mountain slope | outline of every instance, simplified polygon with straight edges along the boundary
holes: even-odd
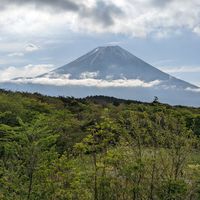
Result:
[[[122,48],[118,46],[107,46],[105,47],[99,47],[80,57],[74,61],[51,72],[52,73],[44,74],[46,75],[50,75],[50,77],[59,77],[59,75],[68,74],[70,79],[77,79],[92,78],[104,80],[131,79],[138,79],[147,82],[158,80],[162,82],[161,85],[171,86],[179,88],[198,88],[191,84],[171,76],[159,70],[140,59],[130,53]],[[40,76],[40,77],[44,76],[44,75]]]

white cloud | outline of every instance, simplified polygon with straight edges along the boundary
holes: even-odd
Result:
[[[153,65],[165,65],[171,63],[172,63],[176,60],[170,59],[162,59],[164,60],[160,60],[153,62]]]
[[[9,57],[13,57],[17,56],[21,57],[24,56],[24,53],[20,52],[16,52],[8,54]]]
[[[108,47],[109,45],[114,46],[112,45],[116,46],[114,45],[120,45],[124,43],[121,41],[111,41],[113,42],[109,42],[107,43]]]
[[[196,26],[193,30],[193,32],[199,35],[200,35],[200,25]]]
[[[28,52],[32,52],[36,51],[40,49],[40,47],[34,44],[30,43],[26,45],[28,46],[25,47],[25,51]]]
[[[26,53],[30,53],[36,51],[38,51],[40,48],[41,47],[31,43],[26,44],[23,42],[19,43],[21,42],[4,41],[3,43],[2,41],[0,48],[0,52],[6,52],[8,57],[21,57],[25,56]]]
[[[137,37],[145,37],[149,35],[153,35],[158,38],[167,37],[172,34],[180,34],[182,29],[186,29],[192,32],[199,34],[200,30],[199,26],[200,22],[200,7],[199,0],[173,0],[169,1],[147,0],[111,0],[103,1],[89,0],[83,1],[77,0],[70,3],[71,7],[61,7],[67,2],[63,0],[59,0],[58,4],[53,1],[48,1],[45,7],[45,2],[39,1],[35,1],[35,7],[25,1],[21,1],[21,4],[9,6],[5,9],[1,11],[0,20],[1,32],[12,34],[33,35],[48,35],[52,33],[70,30],[77,32],[119,33],[125,34]]]
[[[12,41],[12,39],[10,38],[6,40],[4,38],[1,42],[0,48],[0,52],[5,52],[9,54],[12,53],[18,52],[22,52],[24,51],[25,43],[23,42],[16,42]],[[0,33],[1,35],[1,31]]]
[[[54,66],[50,64],[34,65],[30,65],[32,64],[21,67],[8,67],[4,69],[0,69],[0,82],[8,81],[14,78],[19,77],[32,77],[43,74],[44,73],[48,72],[54,68]]]
[[[83,79],[96,78],[98,76],[99,72],[98,71],[96,72],[85,72],[81,73],[80,78]]]
[[[200,72],[200,67],[198,66],[182,66],[178,67],[167,67],[159,68],[162,70],[167,73],[173,73],[171,74],[176,73],[193,73]]]
[[[110,79],[113,79],[113,75],[108,75],[107,74],[106,79],[112,80]]]
[[[78,86],[97,87],[101,88],[112,87],[142,87],[147,88],[159,85],[162,82],[158,80],[157,80],[149,82],[145,82],[141,80],[137,79],[126,79],[110,80],[106,80],[90,78],[80,79],[69,79],[70,75],[68,74],[60,76],[56,76],[55,74],[50,74],[49,76],[47,75],[42,77],[30,78],[20,78],[16,80],[9,81],[9,82],[22,84],[20,83],[27,84],[27,83],[38,84],[50,85],[59,86]]]
[[[186,88],[186,91],[190,91],[199,93],[200,92],[200,88]]]

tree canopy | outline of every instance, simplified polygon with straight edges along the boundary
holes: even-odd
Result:
[[[145,103],[134,101],[118,99],[111,97],[97,96],[78,99],[71,97],[54,97],[44,96],[37,93],[31,94],[0,90],[0,199],[5,200],[31,200],[40,199],[47,200],[51,199],[56,200],[153,200],[200,200],[200,151],[199,147],[200,131],[200,108],[177,106],[172,106],[158,102],[158,97],[151,103]]]

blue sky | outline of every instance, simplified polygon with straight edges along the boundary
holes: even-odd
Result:
[[[27,1],[21,0],[10,1],[2,0],[0,7],[0,24],[1,28],[0,33],[0,81],[20,76],[34,76],[43,73],[67,63],[98,46],[113,45],[119,45],[154,66],[172,75],[200,86],[200,4],[199,0],[130,0],[109,0],[105,1],[101,0],[89,0],[81,1],[59,0],[55,1],[51,0],[31,0]]]

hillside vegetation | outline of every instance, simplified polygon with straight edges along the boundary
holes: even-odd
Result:
[[[43,96],[39,94],[17,93],[1,90],[0,95],[0,199],[5,200],[131,200],[200,200],[200,150],[199,146],[200,128],[200,108],[195,108],[178,106],[174,107],[156,102],[148,103],[122,100],[108,97],[99,96],[82,99]]]

